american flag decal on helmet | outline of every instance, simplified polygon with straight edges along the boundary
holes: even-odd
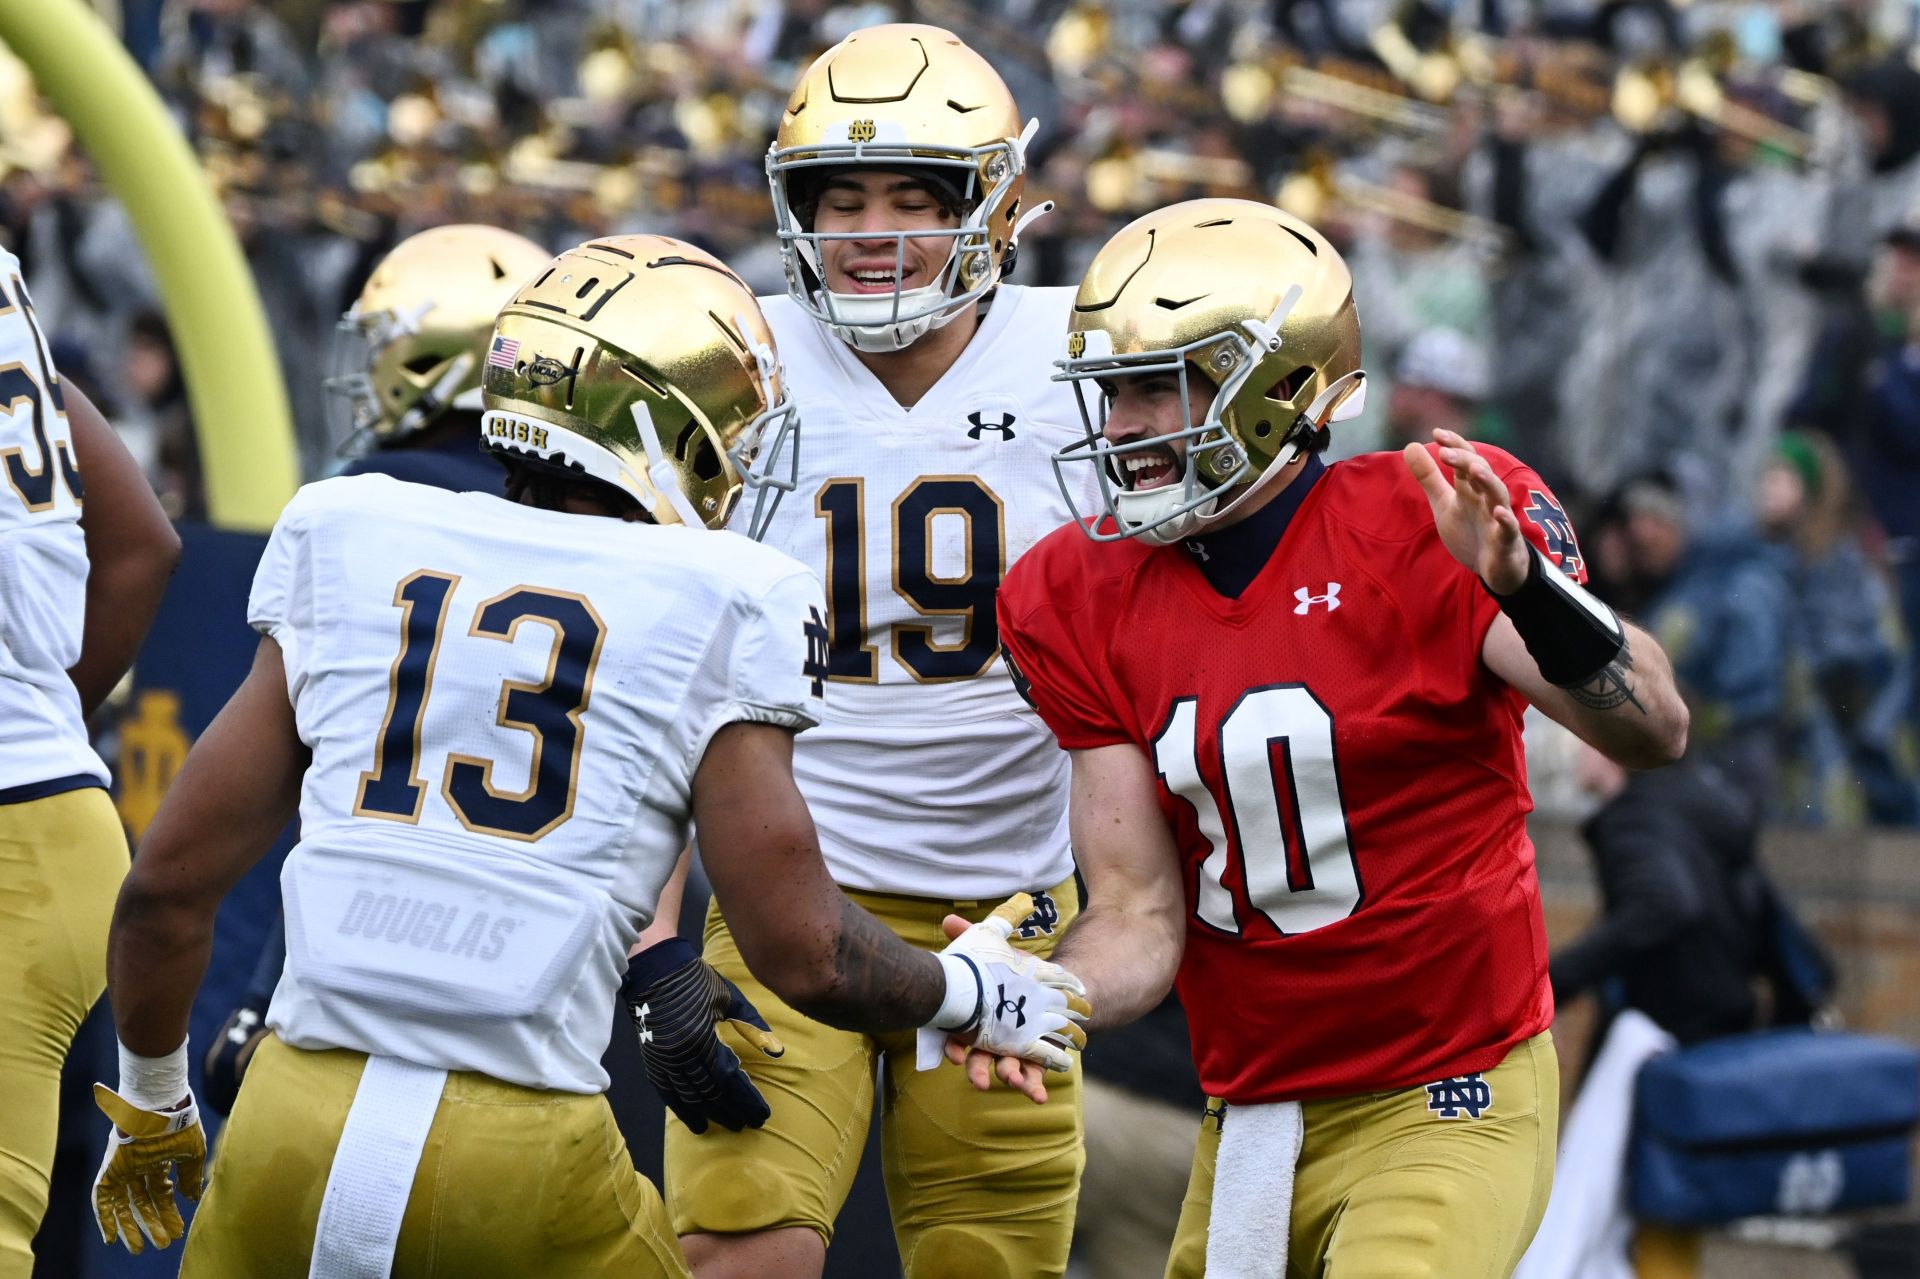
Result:
[[[492,341],[486,362],[488,366],[512,369],[516,366],[517,355],[520,344],[518,340],[497,336]]]

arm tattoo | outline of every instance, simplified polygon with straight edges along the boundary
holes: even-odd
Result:
[[[1626,674],[1634,668],[1629,646],[1623,634],[1621,651],[1615,659],[1592,677],[1578,685],[1566,686],[1565,690],[1574,701],[1588,709],[1604,711],[1613,709],[1623,704],[1631,704],[1645,716],[1647,710],[1635,696]]]
[[[835,962],[834,987],[817,997],[794,1005],[804,1014],[836,1027],[874,1033],[922,1026],[938,1012],[947,991],[944,972],[931,953],[912,948],[856,904],[843,900]]]

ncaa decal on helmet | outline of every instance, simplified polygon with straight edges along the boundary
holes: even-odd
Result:
[[[923,24],[889,24],[858,30],[814,61],[793,90],[766,161],[790,296],[857,350],[873,352],[896,351],[949,322],[991,290],[1011,267],[1019,232],[1051,205],[1022,212],[1027,142],[1038,122],[1022,127],[1015,100],[996,71],[950,31]],[[918,176],[951,200],[959,213],[956,226],[902,231],[817,233],[812,216],[820,187],[830,174],[851,168]],[[892,290],[871,294],[833,292],[827,286],[823,261],[826,243],[837,240],[882,241],[893,240],[895,264]],[[943,238],[951,242],[938,278],[915,289],[902,288],[908,239]]]
[[[634,235],[594,239],[563,254],[516,293],[501,312],[484,360],[483,447],[525,462],[610,485],[633,497],[655,522],[719,529],[727,523],[744,491],[756,498],[746,532],[757,539],[797,474],[797,417],[787,398],[772,336],[749,288],[720,261],[688,243],[659,235]]]
[[[326,380],[329,419],[342,446],[350,449],[370,435],[381,445],[393,444],[430,426],[449,408],[480,410],[481,363],[500,307],[551,259],[551,254],[523,236],[486,225],[447,225],[424,230],[402,241],[381,261],[337,327],[332,376]]]
[[[1349,269],[1331,243],[1310,225],[1269,205],[1229,198],[1182,202],[1142,217],[1115,234],[1090,263],[1077,294],[1057,379],[1075,383],[1088,438],[1055,454],[1054,466],[1070,505],[1074,492],[1063,467],[1096,464],[1109,524],[1082,525],[1098,541],[1138,535],[1154,542],[1174,542],[1224,517],[1300,455],[1318,449],[1328,424],[1358,415],[1365,401],[1359,325]],[[1178,377],[1182,407],[1193,377],[1213,392],[1205,417],[1180,432],[1116,444],[1105,439],[1106,400],[1096,390],[1091,408],[1087,383],[1150,375]],[[1176,441],[1184,443],[1184,473],[1170,483],[1138,493],[1131,488],[1126,459]]]

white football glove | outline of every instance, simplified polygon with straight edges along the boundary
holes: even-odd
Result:
[[[933,1020],[918,1032],[916,1057],[919,1070],[935,1068],[943,1058],[947,1037],[971,1038],[972,1046],[984,1052],[1019,1057],[1058,1072],[1071,1069],[1070,1052],[1085,1046],[1084,1023],[1092,1011],[1080,980],[1061,966],[1010,946],[1008,939],[1015,928],[1035,910],[1032,896],[1020,892],[948,945],[938,956],[948,973],[949,997]]]

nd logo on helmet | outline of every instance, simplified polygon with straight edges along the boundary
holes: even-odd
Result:
[[[858,143],[870,142],[876,137],[877,131],[875,123],[872,119],[852,121],[848,128],[848,137],[851,142]]]
[[[1086,344],[1085,334],[1079,331],[1075,331],[1069,334],[1067,345],[1067,350],[1070,358],[1078,359],[1083,356]]]

